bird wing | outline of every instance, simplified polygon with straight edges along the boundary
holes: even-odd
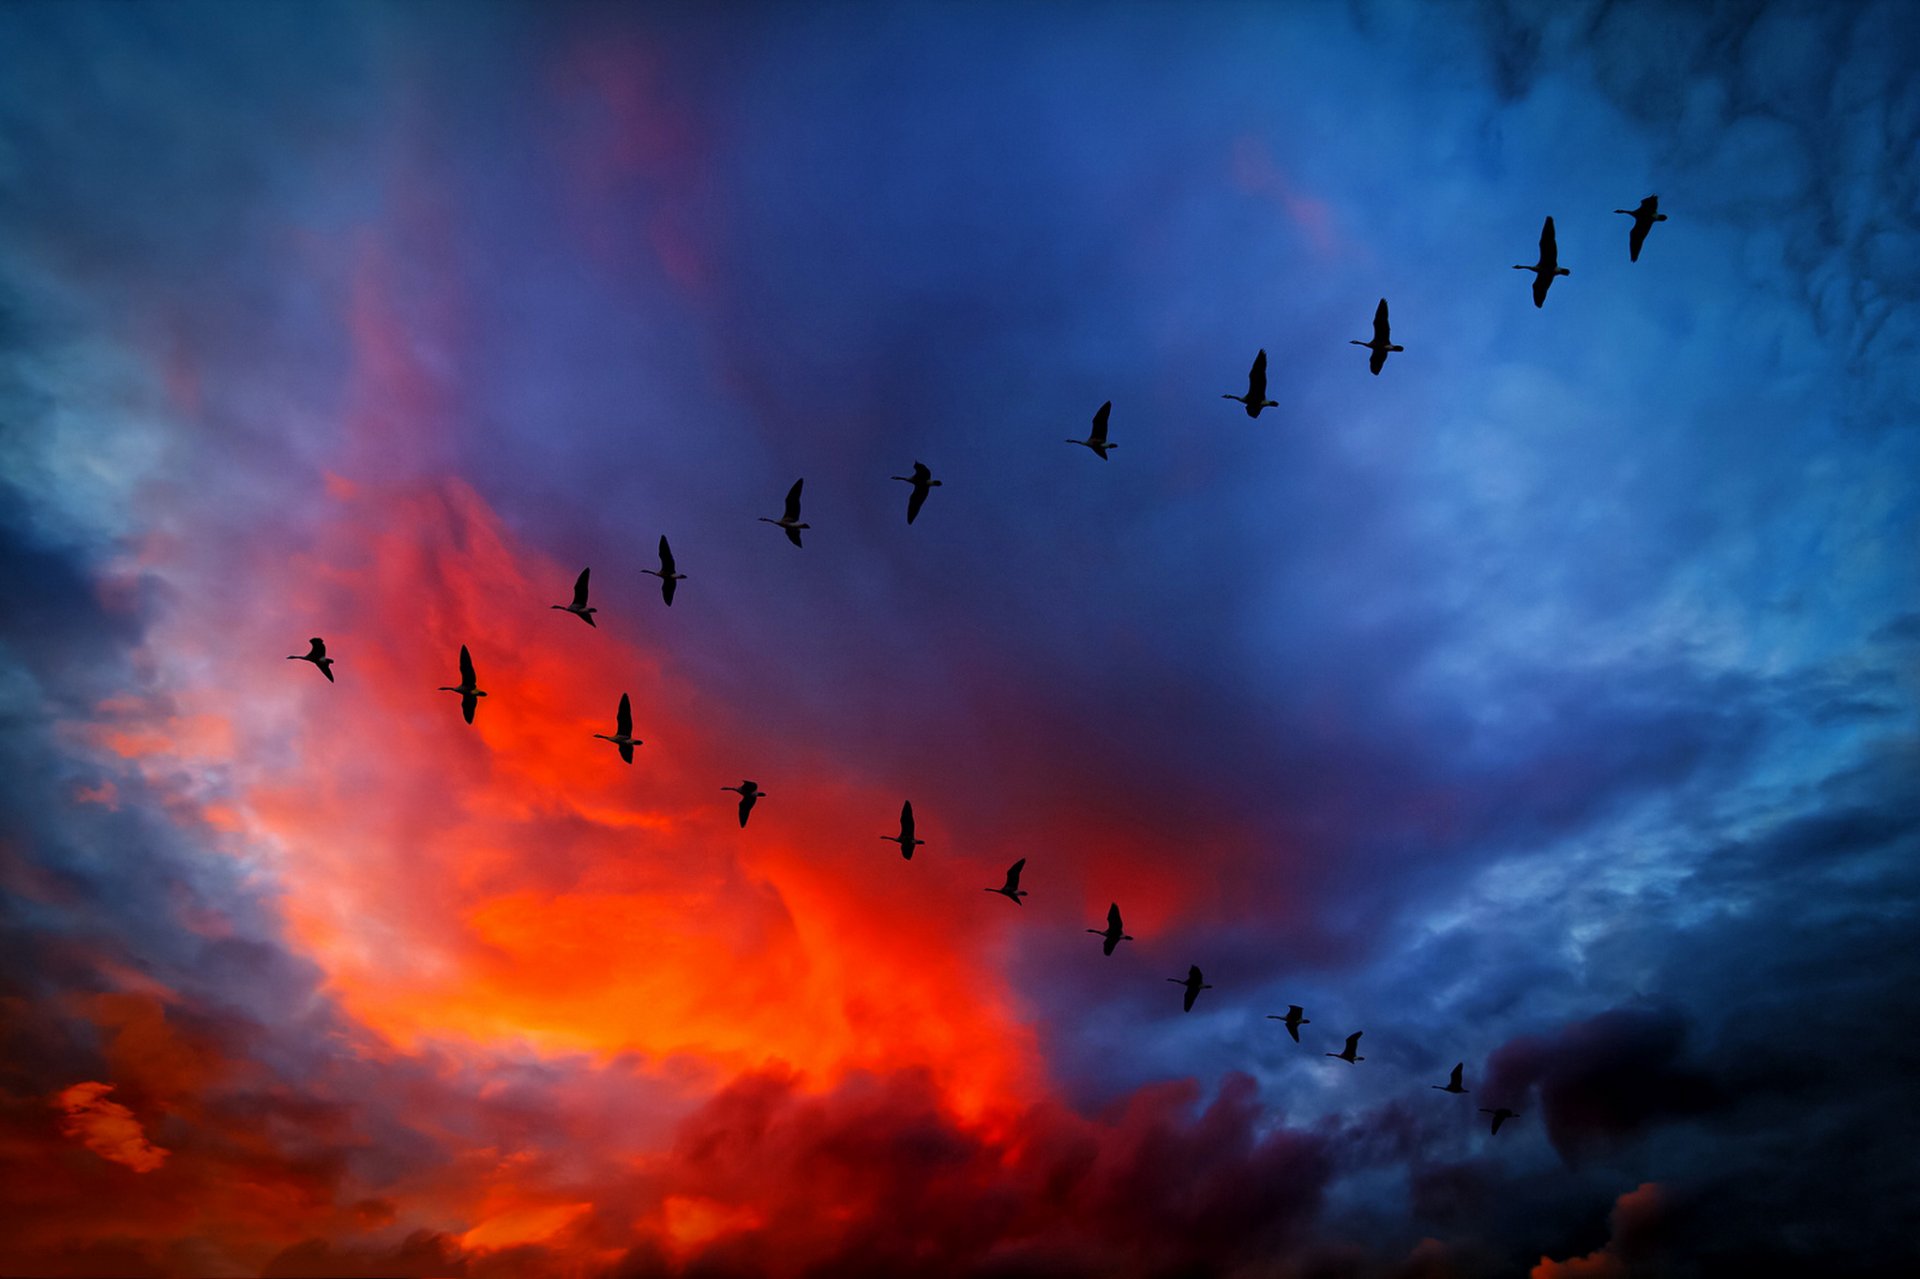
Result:
[[[1557,249],[1554,224],[1552,216],[1546,216],[1538,243],[1543,262],[1550,261],[1557,256]]]
[[[324,640],[320,637],[312,637],[310,641],[311,648],[308,656],[310,660],[323,658],[327,655]]]
[[[1108,929],[1116,935],[1123,931],[1121,915],[1116,903],[1110,905],[1107,917]]]
[[[1201,970],[1195,965],[1190,965],[1188,981],[1198,985],[1203,981]]]
[[[913,839],[915,834],[915,823],[910,801],[905,801],[903,805],[900,822],[901,826],[901,841],[909,841]]]
[[[800,531],[797,527],[788,527],[783,530],[791,543],[797,547],[803,547]]]
[[[629,695],[623,692],[618,707],[616,721],[616,734],[621,737],[631,737],[632,729],[632,720]]]
[[[926,485],[931,479],[931,470],[923,463],[916,460],[913,464],[913,473],[912,482],[916,485]]]
[[[1026,862],[1024,857],[1012,864],[1007,873],[1006,880],[1003,891],[1011,893],[1017,891],[1020,876]]]
[[[801,496],[804,479],[797,480],[787,494],[785,501],[785,510],[783,518],[789,521],[796,521],[799,517]]]
[[[1377,306],[1373,323],[1375,340],[1385,342],[1390,340],[1389,310],[1387,300],[1382,297]]]
[[[588,596],[590,568],[584,568],[575,583],[571,608],[576,610],[584,608],[587,603]]]
[[[1362,1036],[1363,1032],[1356,1032],[1347,1037],[1345,1051],[1350,1054],[1357,1052],[1358,1041]]]
[[[1630,232],[1630,260],[1636,261],[1642,248],[1652,222],[1637,216]]]
[[[1302,1007],[1298,1005],[1289,1005],[1288,1015],[1289,1019],[1298,1019],[1304,1016],[1304,1011]]]
[[[1092,419],[1092,431],[1090,439],[1097,442],[1103,442],[1107,439],[1108,429],[1108,423],[1111,407],[1111,401],[1103,403]]]
[[[659,555],[662,575],[670,575],[676,571],[674,559],[666,536],[662,534],[659,544]]]
[[[1455,1066],[1450,1075],[1450,1087],[1461,1087],[1464,1062]]]
[[[663,598],[666,605],[671,606],[673,599],[677,582],[671,575],[663,576]],[[670,574],[672,570],[666,570]]]
[[[913,523],[924,503],[930,490],[929,486],[916,482],[910,494],[906,517],[909,524]]]
[[[463,717],[466,723],[472,724],[477,703],[477,697],[471,693],[462,695],[462,709]]]
[[[469,685],[477,683],[477,679],[473,663],[467,646],[462,645],[460,652],[459,665],[463,682]]]
[[[1553,277],[1549,272],[1541,271],[1536,274],[1532,292],[1533,299],[1537,308],[1543,307],[1546,296],[1551,284]]]

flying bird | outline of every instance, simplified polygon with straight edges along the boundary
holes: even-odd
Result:
[[[1084,440],[1069,439],[1065,441],[1087,447],[1105,460],[1108,452],[1118,444],[1108,442],[1108,423],[1111,407],[1111,400],[1101,406],[1092,419],[1092,427],[1089,437]]]
[[[1497,1134],[1504,1122],[1509,1119],[1518,1117],[1518,1113],[1504,1107],[1495,1109],[1479,1108],[1479,1113],[1485,1113],[1492,1116],[1490,1134]]]
[[[915,838],[915,822],[910,801],[905,801],[900,816],[900,832],[898,836],[881,836],[882,839],[899,844],[904,859],[911,860],[916,847],[923,845],[926,841]]]
[[[583,569],[576,580],[571,603],[564,605],[552,605],[551,608],[569,612],[579,617],[590,626],[596,626],[593,615],[598,609],[587,606],[590,569]]]
[[[632,720],[629,696],[623,692],[618,706],[616,718],[616,734],[610,735],[597,733],[592,735],[597,739],[605,740],[616,744],[623,760],[630,765],[633,760],[633,747],[643,744],[642,740],[632,737]]]
[[[1637,262],[1647,235],[1654,223],[1668,220],[1667,216],[1658,212],[1658,195],[1649,195],[1643,199],[1635,209],[1615,209],[1614,213],[1631,215],[1635,221],[1630,232],[1630,261]]]
[[[663,533],[659,542],[660,569],[640,570],[645,574],[657,576],[661,580],[663,601],[669,606],[672,604],[677,582],[686,579],[686,575],[677,572],[674,558],[669,546],[667,537]]]
[[[1464,1088],[1462,1081],[1464,1063],[1458,1063],[1451,1072],[1448,1084],[1444,1085],[1430,1085],[1431,1088],[1457,1094],[1464,1094],[1470,1091]]]
[[[782,528],[790,541],[797,547],[803,546],[799,531],[810,528],[810,524],[799,521],[801,494],[804,478],[796,481],[787,494],[783,516],[778,520],[767,517],[758,517],[760,522],[766,522]]]
[[[1322,1054],[1352,1063],[1365,1060],[1365,1058],[1357,1055],[1358,1042],[1364,1032],[1355,1032],[1347,1037],[1343,1051],[1337,1054],[1333,1053]]]
[[[462,645],[459,658],[461,681],[459,686],[440,686],[439,691],[450,691],[461,695],[463,719],[472,725],[478,698],[488,695],[485,691],[478,689],[475,669],[467,647]]]
[[[757,788],[757,783],[749,779],[744,781],[740,786],[721,788],[727,791],[736,792],[741,796],[738,807],[739,824],[743,829],[747,824],[749,815],[757,800],[768,793]]]
[[[930,469],[922,463],[916,460],[913,465],[911,476],[892,476],[891,479],[910,483],[912,487],[907,508],[907,523],[911,525],[924,503],[931,487],[942,486],[943,481],[932,479]]]
[[[311,637],[310,642],[310,650],[305,654],[289,655],[287,660],[300,660],[309,662],[318,668],[330,683],[336,681],[330,670],[334,660],[327,656],[325,642],[321,637]]]
[[[1103,937],[1103,954],[1111,956],[1118,942],[1133,939],[1130,935],[1124,934],[1121,915],[1117,903],[1111,903],[1107,916],[1107,926],[1104,930],[1098,929],[1090,929],[1086,931]]]
[[[1539,261],[1533,265],[1516,264],[1513,269],[1532,271],[1535,275],[1532,293],[1536,308],[1543,307],[1549,287],[1555,277],[1569,275],[1571,271],[1558,265],[1557,246],[1553,218],[1549,215],[1544,221],[1539,243]]]
[[[1277,402],[1265,398],[1267,391],[1267,356],[1262,348],[1257,354],[1250,370],[1248,390],[1243,397],[1224,392],[1222,397],[1244,404],[1248,417],[1257,418],[1264,407],[1278,407]]]
[[[1389,352],[1404,352],[1404,346],[1392,344],[1387,301],[1383,297],[1379,302],[1373,319],[1373,336],[1370,341],[1350,340],[1350,344],[1363,346],[1371,351],[1369,366],[1371,374],[1377,375],[1381,372]]]
[[[1190,1012],[1200,991],[1213,988],[1210,984],[1203,983],[1201,970],[1195,965],[1191,965],[1186,978],[1167,978],[1170,982],[1183,985],[1184,989],[1183,1011]]]
[[[1022,858],[1011,865],[1006,874],[1005,884],[999,888],[990,888],[983,890],[992,893],[997,893],[1007,897],[1017,905],[1021,905],[1020,898],[1029,893],[1019,888],[1019,878],[1026,862],[1026,858]]]
[[[1299,1040],[1298,1026],[1306,1024],[1311,1024],[1309,1019],[1305,1018],[1302,1007],[1298,1005],[1289,1005],[1287,1014],[1283,1017],[1276,1015],[1268,1015],[1268,1019],[1281,1020],[1285,1026],[1293,1040],[1298,1044]]]

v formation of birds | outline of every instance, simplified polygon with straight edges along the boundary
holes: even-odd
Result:
[[[1572,274],[1559,264],[1554,220],[1548,215],[1540,233],[1537,263],[1513,266],[1534,275],[1532,294],[1535,308],[1542,308],[1554,279]],[[1263,348],[1253,358],[1245,394],[1224,393],[1222,397],[1242,404],[1249,418],[1258,418],[1263,409],[1280,406],[1267,397],[1267,356]],[[1382,297],[1374,313],[1372,339],[1350,341],[1369,350],[1369,372],[1379,375],[1390,353],[1405,350],[1392,342],[1387,301]],[[1636,208],[1613,210],[1634,218],[1629,238],[1629,261],[1637,262],[1651,226],[1668,218],[1658,211],[1658,196],[1647,195]],[[466,645],[461,646],[458,661],[461,683],[439,689],[460,695],[463,720],[472,725],[478,700],[488,695],[479,687],[474,663]],[[780,518],[758,517],[780,529],[795,547],[803,547],[801,532],[812,527],[801,520],[803,478],[789,488]],[[623,761],[630,764],[642,739],[634,737],[630,698],[624,691],[619,699],[614,733],[592,735],[616,746]],[[943,485],[925,464],[915,460],[911,475],[889,477],[911,485],[905,522],[912,525],[933,488]],[[640,570],[660,579],[663,603],[672,606],[678,583],[688,579],[678,569],[666,535],[658,543],[659,567]],[[1088,438],[1065,441],[1088,448],[1104,462],[1117,444],[1109,439],[1110,400],[1094,413]],[[904,802],[901,810],[898,834],[880,837],[896,844],[907,861],[928,841],[917,838],[912,802]],[[592,627],[597,609],[589,605],[590,569],[580,571],[569,603],[550,606],[571,613]],[[1102,938],[1102,953],[1111,956],[1119,942],[1135,939],[1125,932],[1119,905],[1109,906],[1105,928],[1085,930]],[[1201,991],[1212,989],[1198,965],[1191,965],[1186,976],[1165,979],[1182,987],[1182,1010],[1190,1013]],[[758,800],[769,794],[748,778],[739,785],[721,788],[738,796],[738,824],[744,829]],[[1006,897],[1017,907],[1028,893],[1019,886],[1027,859],[1022,857],[1007,869],[1004,885],[983,890]],[[309,652],[287,658],[309,662],[331,683],[336,681],[323,637],[312,637]],[[1290,1005],[1287,1014],[1268,1014],[1269,1019],[1280,1021],[1295,1043],[1300,1043],[1299,1027],[1311,1024],[1300,1005]],[[1323,1055],[1353,1064],[1366,1060],[1357,1050],[1364,1031],[1348,1034],[1342,1051]],[[1462,1096],[1470,1091],[1463,1084],[1464,1062],[1454,1065],[1447,1083],[1430,1087]],[[1478,1111],[1491,1116],[1490,1133],[1497,1134],[1505,1121],[1519,1113],[1502,1106]]]

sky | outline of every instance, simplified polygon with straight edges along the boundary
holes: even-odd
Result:
[[[459,1276],[470,1279],[1662,1276],[1887,1274],[1918,1263],[1920,786],[1920,32],[1904,2],[820,5],[25,3],[0,7],[0,1273],[72,1276]],[[1569,274],[1536,310],[1520,274],[1550,214]],[[1401,351],[1376,378],[1354,347],[1385,296]],[[1254,420],[1226,401],[1264,348],[1275,406]],[[466,644],[488,695],[469,727],[445,692]],[[1656,192],[1667,216],[1630,263],[1623,209]],[[805,549],[760,524],[804,476]],[[630,767],[601,741],[625,692],[643,743]],[[910,528],[899,476],[919,459],[943,482]],[[686,578],[669,608],[648,569],[664,533]],[[909,862],[885,842],[906,799],[927,842]],[[1067,446],[1111,400],[1112,458]],[[553,612],[588,566],[597,626]],[[1134,939],[1106,958],[1091,936],[1114,901]],[[1167,981],[1193,964],[1211,985],[1188,1013]],[[324,636],[338,682],[284,659]],[[725,785],[767,790],[744,829]],[[985,895],[1023,857],[1022,903]],[[1460,1061],[1469,1095],[1430,1095]],[[1362,1063],[1327,1060],[1357,1030]]]

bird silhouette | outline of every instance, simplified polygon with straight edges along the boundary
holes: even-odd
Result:
[[[1536,308],[1543,307],[1550,285],[1555,277],[1569,275],[1571,271],[1558,265],[1557,246],[1553,218],[1549,215],[1544,222],[1539,241],[1539,261],[1533,265],[1515,264],[1514,269],[1534,272],[1535,276],[1532,293]]]
[[[1451,1072],[1448,1084],[1444,1085],[1430,1085],[1431,1088],[1457,1094],[1464,1094],[1468,1092],[1462,1085],[1462,1079],[1464,1063],[1458,1063]]]
[[[632,720],[629,696],[623,692],[619,702],[616,718],[616,733],[612,735],[595,733],[594,738],[611,742],[616,745],[623,760],[630,765],[633,760],[633,748],[644,743],[632,735]]]
[[[748,817],[758,799],[768,793],[759,789],[755,781],[747,779],[740,786],[721,788],[731,792],[736,792],[741,796],[738,807],[739,824],[743,828],[747,825]]]
[[[326,678],[331,683],[336,682],[331,670],[334,659],[327,656],[325,642],[321,637],[311,637],[310,642],[310,649],[308,653],[288,656],[287,660],[300,660],[312,663]]]
[[[1186,978],[1167,978],[1172,983],[1184,985],[1183,1011],[1190,1012],[1200,991],[1213,988],[1210,984],[1203,983],[1201,970],[1195,965],[1191,965]]]
[[[475,669],[467,647],[462,644],[459,657],[461,683],[457,686],[440,686],[438,691],[450,691],[461,695],[463,719],[472,725],[478,698],[488,696],[485,691],[478,689]]]
[[[1383,298],[1379,301],[1373,320],[1373,336],[1370,341],[1350,340],[1350,344],[1362,346],[1370,350],[1369,370],[1376,376],[1381,372],[1389,352],[1404,352],[1404,346],[1392,344],[1387,301]]]
[[[990,888],[983,890],[992,893],[997,893],[1007,897],[1017,905],[1021,905],[1020,898],[1029,894],[1018,887],[1020,876],[1026,862],[1026,858],[1021,858],[1008,869],[1004,885],[999,888]]]
[[[758,517],[759,522],[766,522],[782,528],[790,541],[797,547],[803,546],[799,531],[810,528],[810,524],[799,521],[802,486],[804,482],[803,478],[796,481],[786,496],[783,516],[778,520],[767,517]]]
[[[910,483],[912,487],[908,503],[906,522],[912,524],[924,503],[931,487],[942,486],[943,481],[932,479],[930,469],[917,460],[913,464],[911,476],[892,476],[891,479]]]
[[[1479,1108],[1479,1113],[1485,1113],[1492,1116],[1490,1134],[1497,1134],[1502,1124],[1508,1119],[1519,1117],[1517,1113],[1505,1107],[1495,1109]]]
[[[1278,407],[1277,402],[1265,398],[1267,391],[1267,356],[1262,348],[1257,354],[1250,370],[1248,391],[1242,397],[1225,392],[1222,397],[1244,404],[1248,417],[1257,418],[1264,407]]]
[[[1298,1005],[1289,1005],[1287,1014],[1283,1017],[1276,1015],[1268,1015],[1268,1019],[1281,1020],[1285,1026],[1293,1040],[1298,1044],[1299,1038],[1298,1026],[1306,1024],[1311,1024],[1309,1019],[1305,1018],[1302,1007]]]
[[[1125,940],[1133,940],[1133,936],[1124,934],[1121,915],[1117,903],[1111,903],[1107,916],[1107,925],[1105,929],[1090,929],[1086,931],[1103,937],[1103,954],[1111,956],[1118,942]]]
[[[551,608],[569,612],[579,617],[590,626],[597,626],[592,615],[598,610],[587,605],[590,569],[583,569],[576,580],[571,603],[564,605],[552,605]]]
[[[662,596],[666,605],[671,606],[675,592],[677,581],[686,580],[686,575],[678,573],[667,538],[663,533],[659,542],[659,552],[660,566],[659,570],[649,569],[641,570],[643,574],[653,575],[661,579],[662,586]]]
[[[1635,209],[1615,209],[1614,213],[1631,215],[1635,221],[1630,232],[1630,261],[1637,261],[1648,233],[1654,223],[1668,220],[1666,215],[1658,213],[1658,195],[1649,195],[1643,199]]]
[[[1343,1060],[1351,1064],[1366,1059],[1361,1056],[1357,1055],[1358,1042],[1364,1032],[1355,1032],[1347,1037],[1343,1051],[1337,1054],[1333,1053],[1327,1053],[1323,1055]]]
[[[1108,424],[1111,408],[1111,400],[1101,406],[1092,419],[1092,427],[1089,437],[1084,440],[1069,439],[1065,441],[1087,447],[1105,460],[1108,452],[1118,445],[1108,441]]]
[[[885,840],[899,844],[904,859],[911,860],[916,847],[923,845],[926,841],[915,838],[915,822],[910,800],[903,803],[900,818],[900,833],[896,836],[881,836]]]

